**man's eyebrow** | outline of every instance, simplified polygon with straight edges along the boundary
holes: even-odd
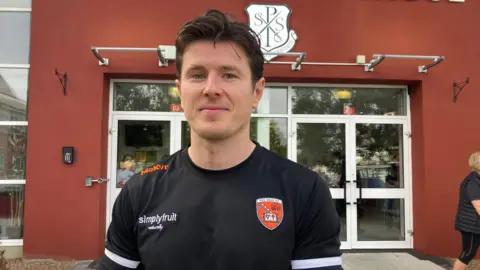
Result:
[[[223,65],[225,66],[221,66],[220,69],[223,71],[234,71],[240,73],[242,73],[239,68],[235,67],[237,66],[227,65]]]
[[[193,64],[195,65],[191,65],[187,67],[187,70],[198,70],[205,69],[205,67],[201,65]]]
[[[222,71],[223,70],[227,70],[227,71],[231,70],[235,70],[237,69],[233,66],[227,65],[223,66],[221,66]]]
[[[233,65],[223,65],[218,68],[218,69],[222,71],[232,71],[240,73],[242,73],[239,68]],[[185,69],[188,71],[193,71],[204,70],[206,69],[205,66],[198,64],[192,64]]]

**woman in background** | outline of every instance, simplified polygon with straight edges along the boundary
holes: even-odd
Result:
[[[453,270],[464,270],[470,262],[475,256],[480,243],[480,163],[480,152],[476,152],[471,155],[469,159],[469,165],[472,171],[463,181],[460,186],[458,210],[457,211],[455,223],[455,229],[461,233],[462,239],[462,252],[458,259],[454,262]]]
[[[119,188],[123,187],[130,178],[130,177],[134,175],[134,169],[135,161],[133,157],[129,155],[124,155],[120,161],[120,165],[118,170],[117,171],[117,188]]]

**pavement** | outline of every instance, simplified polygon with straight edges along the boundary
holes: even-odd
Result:
[[[342,256],[344,270],[420,270],[448,270],[452,268],[447,261],[440,259],[430,258],[417,254],[414,252],[386,252],[352,253],[344,253]],[[97,269],[92,265],[96,264],[92,261],[83,261],[74,266],[71,270],[78,270]]]
[[[344,253],[342,257],[343,259],[343,266],[344,270],[405,270],[409,269],[416,270],[440,270],[451,269],[451,268],[446,261],[441,261],[435,263],[428,259],[416,257],[406,252],[386,253]]]

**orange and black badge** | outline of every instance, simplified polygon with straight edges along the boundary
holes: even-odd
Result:
[[[269,228],[267,229],[273,230],[278,227],[281,223],[283,219],[284,214],[283,209],[283,204],[281,200],[273,198],[260,198],[256,200],[257,217],[264,227]]]

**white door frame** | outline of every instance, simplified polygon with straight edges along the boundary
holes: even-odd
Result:
[[[164,113],[150,112],[146,113],[142,112],[117,112],[112,114],[111,118],[108,143],[108,163],[107,178],[111,180],[107,182],[107,191],[106,212],[107,216],[106,221],[106,231],[111,221],[111,213],[114,201],[120,191],[116,186],[117,155],[118,135],[118,122],[123,120],[142,121],[166,121],[170,122],[170,155],[181,149],[181,144],[180,140],[181,136],[181,121],[185,119],[184,115],[179,113]]]
[[[333,199],[345,199],[346,203],[346,232],[347,240],[341,242],[341,249],[394,249],[413,248],[412,236],[408,232],[412,230],[411,187],[410,150],[409,127],[407,119],[397,118],[389,118],[374,116],[348,116],[344,115],[336,116],[326,116],[314,117],[293,116],[291,128],[292,134],[291,143],[291,152],[290,159],[297,162],[297,124],[302,123],[317,123],[321,124],[334,123],[344,124],[345,129],[346,185],[346,189],[340,188],[330,188]],[[404,198],[404,203],[403,220],[405,241],[358,241],[357,229],[358,225],[357,214],[357,206],[355,203],[360,197],[360,189],[354,186],[357,178],[356,161],[356,124],[367,124],[365,123],[380,124],[401,124],[403,127],[403,163],[404,187],[399,189],[395,188],[363,188],[361,199]],[[344,191],[347,197],[344,196]]]

